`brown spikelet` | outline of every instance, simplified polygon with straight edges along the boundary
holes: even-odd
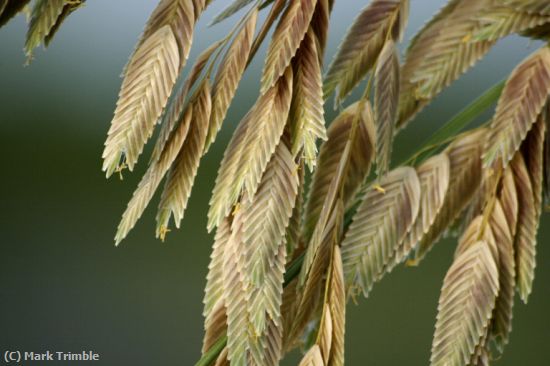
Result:
[[[301,42],[308,30],[316,6],[317,0],[303,0],[299,1],[293,1],[289,3],[280,20],[275,30],[267,52],[266,61],[262,77],[261,88],[261,92],[264,93],[268,91],[284,73],[298,49]]]
[[[521,299],[526,303],[532,288],[534,278],[536,263],[536,235],[538,227],[538,221],[537,212],[534,201],[534,195],[530,175],[525,162],[520,153],[517,153],[511,163],[515,179],[518,195],[519,208],[518,213],[518,223],[514,246],[515,248],[517,284],[517,288]]]
[[[548,18],[538,15],[531,15],[516,11],[489,0],[466,0],[459,2],[452,2],[437,15],[419,34],[408,49],[402,75],[399,118],[398,126],[401,127],[445,88],[471,67],[487,53],[495,43],[499,39],[515,32],[521,32],[547,22]]]
[[[427,102],[416,98],[415,91],[416,85],[409,80],[417,68],[421,65],[424,60],[424,55],[428,52],[439,35],[445,28],[445,23],[447,19],[451,19],[451,15],[455,10],[459,4],[465,4],[464,0],[450,0],[438,13],[434,15],[414,37],[411,41],[407,50],[404,63],[402,67],[400,87],[398,118],[397,126],[400,128],[404,127],[409,120],[425,106]]]
[[[336,103],[341,102],[372,68],[388,37],[388,33],[392,35],[394,40],[399,39],[404,30],[408,16],[409,0],[375,0],[360,13],[348,31],[330,67],[325,79],[325,97],[336,91]]]
[[[183,56],[184,62],[188,55],[192,41],[193,27],[200,13],[204,10],[205,4],[204,0],[160,0],[147,22],[147,23],[138,43],[136,51],[146,39],[156,32],[157,29],[165,25],[170,25],[177,41],[180,54]]]
[[[343,266],[340,248],[337,244],[333,250],[330,291],[328,296],[329,300],[329,307],[332,317],[332,346],[329,360],[327,364],[330,366],[344,366],[344,359],[345,323],[345,317],[346,299]]]
[[[305,177],[305,168],[303,162],[303,160],[298,167],[298,172],[297,172],[299,179],[298,191],[295,204],[286,233],[285,240],[286,242],[287,254],[289,258],[294,258],[294,254],[302,248],[301,239],[301,228],[303,215],[304,203]]]
[[[230,366],[230,363],[228,359],[228,350],[226,346],[219,355],[215,362],[214,366]]]
[[[314,345],[305,355],[302,359],[299,364],[299,366],[325,366],[321,352],[320,348],[318,345]]]
[[[189,0],[162,0],[152,14],[144,31],[140,41],[125,70],[124,77],[115,112],[105,145],[103,169],[108,177],[120,167],[121,161],[132,170],[147,141],[150,137],[171,93],[174,84],[179,73],[185,64],[190,48],[195,18],[195,11],[193,1]]]
[[[313,319],[317,312],[321,310],[323,306],[323,297],[326,284],[324,278],[329,270],[330,266],[333,247],[339,244],[342,235],[344,208],[342,200],[337,201],[324,230],[320,244],[314,254],[312,260],[311,265],[307,267],[302,266],[302,274],[307,272],[305,282],[297,287],[299,294],[298,310],[292,324],[292,328],[289,336],[287,340],[287,345],[292,346],[296,338],[302,334],[308,322]],[[303,269],[308,267],[308,271]]]
[[[284,341],[283,348],[285,350],[290,348],[294,345],[289,343],[290,334],[294,323],[295,316],[296,318],[299,302],[299,296],[300,294],[297,290],[298,280],[293,280],[284,287],[282,300],[281,311],[283,322],[283,339]]]
[[[196,96],[191,103],[193,107],[193,117],[188,136],[184,143],[169,172],[161,198],[156,219],[157,223],[156,233],[157,237],[163,239],[167,231],[170,219],[173,215],[175,226],[179,228],[182,219],[184,214],[198,168],[204,147],[211,110],[210,85],[206,79],[199,88]]]
[[[316,355],[316,362],[320,362],[320,365],[327,366],[344,366],[344,344],[345,322],[345,309],[346,301],[344,277],[339,245],[337,245],[332,248],[331,264],[327,276],[327,285],[328,290],[325,294],[325,301],[320,322],[315,344],[312,349],[313,350],[318,348],[320,352],[320,361]],[[305,356],[300,364],[309,362],[310,354],[311,350]]]
[[[483,143],[487,131],[483,129],[470,132],[458,137],[445,151],[450,160],[450,181],[447,194],[440,212],[427,233],[423,236],[418,245],[415,254],[414,263],[417,264],[440,238],[448,227],[459,215],[470,202],[475,193],[477,192],[481,184],[482,171],[481,156]]]
[[[383,191],[371,187],[367,192],[355,215],[342,243],[342,257],[347,288],[350,294],[355,295],[360,291],[367,297],[374,283],[389,261],[393,252],[405,237],[417,217],[420,205],[421,191],[419,179],[414,169],[407,167],[401,167],[390,172],[380,180],[379,184]]]
[[[492,45],[490,42],[470,42],[467,37],[479,26],[479,22],[471,15],[487,6],[488,1],[476,1],[466,0],[449,15],[445,25],[445,32],[439,32],[438,37],[432,40],[431,46],[423,55],[424,60],[417,66],[412,75],[405,74],[406,69],[404,68],[404,79],[409,80],[416,84],[415,95],[418,99],[430,100],[453,81],[486,53]],[[414,52],[415,48],[408,51]]]
[[[522,146],[523,153],[528,170],[530,174],[534,197],[534,203],[537,217],[539,217],[542,211],[543,191],[544,142],[546,135],[546,121],[548,118],[548,107],[550,104],[547,105],[539,116],[533,127],[527,136]]]
[[[464,243],[464,248],[456,257],[445,278],[439,301],[438,312],[430,364],[434,366],[455,366],[466,365],[474,353],[479,342],[486,333],[494,307],[499,287],[498,269],[496,261],[488,243],[482,240]]]
[[[322,66],[323,63],[323,55],[325,54],[325,50],[328,38],[329,26],[329,22],[332,9],[334,4],[334,0],[318,0],[316,8],[311,21],[311,28],[317,39],[317,45],[318,51],[319,61]]]
[[[317,42],[311,29],[306,34],[300,46],[294,62],[294,97],[292,103],[290,115],[292,123],[292,152],[295,157],[301,152],[306,163],[311,171],[315,167],[317,156],[317,139],[326,140],[327,138],[324,116],[322,82],[320,59],[317,48]]]
[[[440,212],[443,206],[450,183],[450,161],[446,153],[442,153],[427,160],[416,169],[419,178],[421,189],[421,197],[419,213],[414,223],[409,232],[401,244],[395,251],[386,271],[390,271],[393,267],[401,262],[410,252],[416,245],[421,238],[429,231]]]
[[[116,246],[123,240],[138,221],[170,167],[176,158],[188,134],[193,113],[192,108],[188,108],[173,136],[157,161],[153,162],[149,167],[139,184],[131,199],[128,203],[126,211],[124,212],[115,237]]]
[[[25,52],[29,61],[32,57],[32,51],[43,42],[53,29],[63,11],[67,2],[66,0],[39,0],[34,4],[25,43]]]
[[[234,133],[221,164],[210,204],[208,229],[210,230],[220,223],[222,219],[228,215],[242,193],[246,192],[249,197],[253,197],[265,168],[281,137],[288,117],[292,93],[292,71],[288,68],[284,76],[278,81],[276,85],[260,97],[253,108],[243,119]]]
[[[474,243],[479,240],[483,240],[488,246],[495,259],[498,259],[498,251],[496,247],[496,242],[494,234],[491,228],[486,220],[487,218],[484,214],[480,214],[472,219],[472,220],[460,237],[454,256],[455,260],[459,256]]]
[[[322,199],[322,205],[318,214],[318,218],[313,224],[313,229],[311,235],[306,230],[307,247],[300,275],[300,284],[303,284],[310,270],[319,247],[323,239],[325,230],[331,214],[337,202],[341,202],[345,206],[348,199],[346,196],[347,192],[351,192],[353,187],[360,186],[366,176],[359,176],[364,170],[370,168],[370,162],[368,161],[360,167],[356,166],[358,159],[354,159],[356,155],[360,157],[365,146],[357,147],[358,135],[361,128],[362,120],[367,120],[370,113],[370,109],[368,101],[361,101],[357,102],[357,109],[350,121],[349,134],[344,143],[342,153],[336,157],[335,165],[335,173],[330,177],[326,195]],[[368,115],[362,116],[359,111],[365,111]],[[364,172],[368,175],[368,170]]]
[[[232,365],[246,366],[251,345],[250,342],[250,331],[247,326],[248,322],[247,289],[250,285],[246,281],[246,251],[243,244],[242,237],[242,222],[239,216],[236,216],[232,224],[231,235],[227,242],[222,265],[223,271],[223,298],[226,306],[227,322],[227,338],[228,358]]]
[[[227,318],[226,314],[225,303],[223,299],[219,299],[209,315],[205,320],[205,333],[203,341],[202,353],[208,352],[211,348],[218,340],[220,337],[224,336],[227,330]]]
[[[247,326],[249,329],[249,340],[250,344],[249,361],[251,364],[271,366],[277,366],[279,363],[282,356],[282,350],[283,330],[280,321],[268,316],[266,319],[265,332],[261,335],[255,333],[254,329],[250,329],[254,326],[250,324]],[[275,260],[276,263],[283,263],[284,261],[286,252],[284,246],[279,247],[278,259]]]
[[[330,308],[325,305],[323,309],[323,313],[319,327],[317,340],[317,344],[319,345],[323,359],[325,365],[329,364],[328,363],[331,352],[333,332],[333,323]]]
[[[211,315],[215,306],[223,296],[223,263],[225,255],[226,245],[231,235],[231,221],[228,219],[224,219],[217,229],[212,250],[210,263],[208,267],[207,283],[205,289],[205,296],[203,301],[204,305],[203,315],[206,319],[205,323],[208,323],[208,319]]]
[[[217,15],[215,17],[210,24],[210,25],[214,25],[221,22],[230,17],[248,5],[254,1],[252,0],[233,0],[230,5],[226,7]]]
[[[251,52],[251,56],[255,55],[264,41],[268,34],[272,29],[275,22],[279,17],[287,5],[286,0],[269,0],[270,2],[274,2],[262,25],[259,29],[253,43]]]
[[[238,276],[227,280],[228,273],[224,271],[224,285],[223,290],[228,316],[228,340],[229,356],[232,362],[243,362],[247,360],[257,365],[276,366],[281,358],[283,335],[281,312],[281,306],[286,257],[286,245],[284,238],[297,195],[299,181],[295,163],[285,142],[282,140],[267,167],[256,194],[250,201],[243,199],[239,210],[235,213],[232,228],[232,233],[224,253],[224,268],[240,272]],[[212,293],[216,294],[217,286],[212,275],[213,280],[209,282]],[[232,306],[233,299],[240,299],[238,305]],[[222,229],[224,220],[218,230]],[[244,305],[244,309],[237,308]]]
[[[504,3],[509,6],[517,9],[523,11],[533,14],[537,14],[548,15],[550,16],[550,4],[543,0],[504,0]]]
[[[508,80],[499,101],[491,126],[483,158],[485,166],[491,166],[495,164],[506,166],[519,148],[544,106],[550,93],[550,48],[544,47],[532,55],[516,68]]]
[[[478,17],[480,25],[471,35],[471,39],[475,41],[486,40],[493,41],[515,32],[521,32],[527,30],[533,29],[545,24],[550,21],[550,15],[531,14],[508,7],[496,7],[489,12],[483,13]]]
[[[475,366],[490,366],[491,354],[488,341],[489,335],[488,328],[487,330],[480,340],[478,345],[477,345],[468,365]]]
[[[515,265],[513,239],[504,210],[499,200],[497,200],[494,207],[490,220],[490,226],[495,238],[498,251],[499,285],[499,293],[496,302],[493,317],[493,322],[490,332],[491,336],[500,352],[502,352],[504,347],[508,342],[509,337],[512,327],[512,323],[514,299],[516,281],[515,274]]]
[[[220,129],[237,89],[238,85],[246,67],[252,45],[257,19],[258,10],[251,12],[239,33],[236,36],[224,57],[217,72],[213,87],[213,105],[205,152],[214,141],[217,134]]]
[[[306,240],[310,238],[314,230],[328,193],[333,179],[337,171],[349,137],[354,119],[359,111],[360,103],[356,103],[342,111],[339,115],[331,124],[328,130],[328,139],[321,147],[318,162],[318,166],[313,175],[311,186],[306,203],[304,229],[304,236]],[[359,121],[355,141],[351,153],[348,176],[344,178],[344,205],[348,204],[366,178],[370,170],[370,164],[374,156],[375,136],[375,131],[371,107],[367,102]]]
[[[332,250],[330,261],[330,265],[327,269],[327,274],[325,298],[315,344],[319,347],[324,365],[344,365],[344,345],[346,297],[344,283],[344,274],[342,266],[342,258],[340,254],[340,247],[335,243],[335,247],[327,249]]]
[[[502,182],[502,186],[500,194],[500,201],[512,238],[515,237],[517,228],[519,204],[518,199],[518,194],[514,177],[514,175],[511,169],[507,169],[503,174]]]
[[[222,42],[220,41],[214,43],[200,54],[194,64],[188,76],[186,81],[178,90],[173,97],[166,109],[162,118],[162,125],[158,136],[155,145],[152,155],[151,160],[156,160],[169,139],[173,129],[181,118],[187,104],[187,98],[190,90],[198,80],[200,75],[203,71],[213,53],[221,46]]]
[[[377,174],[380,176],[386,173],[390,165],[398,102],[399,92],[399,61],[394,41],[388,40],[381,51],[375,72],[375,82],[376,86],[374,100],[374,111],[376,130],[376,151],[377,149],[376,158]]]
[[[295,203],[298,191],[299,178],[297,172],[297,167],[284,141],[282,140],[267,167],[257,192],[249,204],[243,203],[238,214],[242,213],[243,227],[243,240],[247,250],[248,263],[247,264],[251,295],[249,307],[249,311],[252,325],[255,332],[260,335],[266,330],[266,318],[269,317],[274,320],[277,326],[281,326],[280,312],[283,278],[286,260],[286,245],[284,241],[286,232]],[[280,248],[284,249],[282,255],[278,255]]]
[[[66,0],[65,3],[66,3],[61,13],[58,17],[54,25],[44,39],[44,47],[48,47],[57,33],[63,23],[69,15],[85,4],[85,0]]]

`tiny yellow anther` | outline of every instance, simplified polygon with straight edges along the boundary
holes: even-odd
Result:
[[[240,211],[241,207],[240,201],[239,203],[238,201],[234,208],[232,214],[234,216]]]
[[[373,187],[375,190],[383,194],[387,193],[386,192],[386,191],[383,187],[378,184],[375,184]]]
[[[123,173],[122,175],[123,170],[127,168],[128,167],[126,163],[125,162],[121,162],[123,163],[119,164],[115,170],[115,173],[118,173],[119,175],[120,180],[123,180]]]
[[[406,266],[409,267],[417,267],[419,265],[419,261],[416,259],[408,259],[405,263]]]
[[[163,225],[163,226],[160,227],[159,233],[159,237],[162,242],[164,242],[166,237],[166,234],[171,231],[168,227]]]

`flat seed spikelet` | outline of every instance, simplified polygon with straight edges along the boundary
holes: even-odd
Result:
[[[491,126],[483,158],[486,167],[498,164],[505,167],[512,158],[536,120],[546,102],[550,92],[550,47],[543,47],[532,55],[516,68],[508,80],[498,104]]]
[[[109,178],[116,170],[126,165],[132,170],[165,107],[177,77],[186,62],[189,53],[195,20],[195,9],[194,2],[190,0],[162,0],[151,16],[135,51],[125,68],[124,77],[117,105],[105,145],[103,169]]]
[[[257,9],[248,16],[242,28],[236,36],[224,57],[217,72],[213,86],[213,96],[212,94],[213,105],[205,152],[209,149],[221,127],[222,123],[225,118],[230,105],[234,97],[248,61],[252,45],[257,19]]]
[[[517,230],[514,244],[515,248],[517,279],[517,289],[523,302],[526,303],[531,292],[534,279],[536,263],[536,237],[538,226],[538,222],[537,211],[535,207],[533,189],[529,173],[522,155],[517,153],[511,163],[517,188],[519,205]]]
[[[384,193],[370,187],[355,215],[342,243],[342,257],[347,289],[350,294],[354,295],[361,291],[367,297],[378,275],[388,263],[393,252],[409,231],[419,212],[421,193],[420,183],[415,170],[409,167],[401,167],[390,172],[380,180],[379,185],[384,188]]]
[[[537,215],[537,217],[540,217],[542,206],[543,197],[542,197],[544,174],[543,170],[544,164],[544,146],[546,135],[546,120],[549,118],[548,113],[548,108],[550,104],[547,103],[537,120],[528,134],[522,145],[522,150],[528,170],[530,173],[533,189],[534,203]]]
[[[418,242],[431,228],[443,207],[450,184],[450,179],[451,163],[446,153],[441,153],[427,160],[419,166],[416,170],[420,182],[421,192],[421,198],[419,212],[415,221],[405,238],[393,254],[392,257],[384,271],[391,271],[394,266],[402,262],[416,246]]]
[[[482,240],[467,244],[461,253],[456,257],[445,278],[439,302],[437,319],[430,364],[434,366],[457,366],[466,365],[472,356],[479,341],[483,336],[489,324],[499,288],[498,269],[495,259],[488,243]]]
[[[375,82],[376,86],[374,100],[374,110],[377,140],[376,147],[376,158],[377,174],[380,176],[385,174],[390,166],[392,147],[396,121],[399,93],[400,69],[398,56],[396,47],[393,41],[389,39],[384,46],[380,54],[375,72]]]
[[[44,39],[44,46],[48,47],[54,38],[61,26],[64,21],[66,20],[69,15],[85,4],[85,0],[65,0],[65,5],[61,13],[58,17],[55,23],[48,33]]]
[[[161,128],[154,147],[151,158],[152,161],[158,159],[158,156],[170,138],[172,131],[181,118],[188,103],[188,97],[191,89],[198,80],[213,53],[220,47],[221,42],[216,42],[200,54],[197,58],[191,70],[185,83],[176,91],[164,112],[161,122]]]
[[[246,281],[246,251],[242,239],[242,222],[236,217],[232,224],[232,232],[225,246],[223,262],[223,297],[225,304],[227,316],[227,337],[228,359],[232,365],[247,366],[247,361],[251,346],[250,341],[250,329],[246,326],[248,322],[247,289],[250,285]]]
[[[494,235],[498,250],[499,284],[499,293],[496,302],[493,317],[493,323],[490,331],[490,335],[501,353],[508,341],[512,326],[514,299],[516,281],[515,268],[515,256],[513,239],[504,210],[503,206],[499,200],[497,200],[493,209],[489,224]]]
[[[296,289],[297,293],[297,310],[295,315],[292,320],[292,324],[287,339],[287,343],[292,345],[299,336],[301,336],[310,321],[313,320],[316,314],[323,309],[323,298],[327,284],[324,278],[328,278],[327,274],[330,270],[331,266],[331,258],[333,254],[333,248],[338,245],[341,240],[343,229],[343,221],[344,209],[342,200],[340,198],[335,204],[322,234],[322,239],[318,247],[313,256],[311,265],[306,267],[302,266],[302,273],[306,272],[304,268],[308,268],[307,275],[303,284],[299,281]]]
[[[533,14],[537,14],[550,15],[550,4],[543,0],[504,0],[504,3],[509,6],[517,9],[523,11]]]
[[[266,93],[277,81],[284,73],[297,51],[302,40],[305,36],[307,32],[316,7],[317,0],[302,0],[300,1],[291,1],[284,12],[274,32],[271,42],[268,49],[261,84],[261,92]]]
[[[342,259],[340,247],[336,245],[333,250],[331,273],[331,282],[329,296],[329,302],[328,306],[332,315],[332,342],[330,355],[328,365],[333,366],[344,366],[345,336],[346,297],[345,290],[345,284]]]
[[[267,167],[257,192],[250,204],[243,203],[239,213],[243,215],[243,240],[248,250],[247,256],[248,260],[247,269],[252,292],[249,307],[251,321],[254,331],[260,336],[266,329],[266,317],[272,318],[277,326],[281,327],[280,310],[282,298],[283,275],[285,270],[286,254],[285,236],[295,204],[298,192],[299,177],[296,171],[296,165],[285,143],[282,140]],[[278,255],[280,249],[284,249],[282,257]]]
[[[251,200],[243,196],[240,210],[235,213],[231,237],[235,239],[233,251],[224,253],[225,258],[224,263],[241,267],[239,277],[233,279],[229,284],[224,277],[224,288],[225,300],[228,311],[228,337],[229,359],[239,364],[242,360],[251,359],[258,365],[277,365],[281,356],[282,348],[282,323],[280,310],[282,301],[283,281],[286,259],[286,245],[284,239],[297,196],[299,180],[295,163],[285,142],[281,141],[267,167],[256,194]],[[233,307],[236,292],[238,292],[239,303],[244,309]],[[223,276],[229,276],[226,271]]]
[[[464,0],[462,1],[452,1],[421,30],[412,42],[407,51],[403,68],[400,92],[400,102],[398,128],[404,127],[409,120],[429,103],[443,90],[486,55],[497,40],[515,32],[522,32],[539,26],[549,21],[547,17],[539,15],[532,15],[501,5],[499,1],[485,0]]]
[[[25,51],[28,59],[31,60],[33,50],[43,42],[53,29],[67,2],[66,0],[38,0],[34,5],[32,12],[28,31],[26,36]]]
[[[232,3],[225,8],[217,15],[215,17],[212,21],[210,25],[214,25],[221,22],[230,17],[254,1],[255,0],[234,0]]]
[[[218,174],[210,203],[208,229],[212,229],[220,223],[231,211],[242,193],[246,193],[250,197],[254,196],[262,175],[283,133],[289,113],[292,94],[292,71],[288,68],[284,76],[268,91],[259,97],[255,105],[243,119],[237,128],[225,152]]]
[[[307,33],[298,50],[294,63],[295,82],[293,99],[290,113],[292,124],[292,131],[291,135],[293,136],[292,152],[295,157],[302,153],[304,159],[311,171],[315,168],[317,157],[317,140],[326,140],[327,136],[324,116],[322,82],[320,56],[316,40],[312,30]]]
[[[177,156],[187,136],[192,116],[192,109],[189,108],[183,118],[173,138],[168,144],[159,159],[150,166],[140,182],[137,188],[128,204],[126,211],[124,212],[115,237],[116,246],[123,240],[138,221],[154,194],[169,168]]]
[[[337,118],[332,122],[327,132],[328,138],[321,147],[316,170],[314,172],[305,210],[304,234],[306,241],[310,238],[314,230],[333,180],[336,174],[348,140],[349,140],[353,122],[359,112],[360,103],[354,103],[339,114]],[[370,171],[370,166],[374,157],[375,141],[375,127],[370,103],[365,103],[359,121],[354,143],[350,153],[350,164],[348,168],[347,177],[344,178],[344,191],[343,195],[344,205],[348,204],[366,178]]]
[[[479,17],[480,27],[471,35],[471,39],[475,41],[486,40],[494,41],[507,35],[517,32],[523,32],[531,30],[543,25],[550,21],[550,15],[535,14],[531,14],[508,7],[496,7],[489,12],[483,13]]]
[[[299,366],[325,366],[321,352],[320,348],[318,345],[314,345],[306,354],[302,359],[299,364]]]
[[[484,129],[480,129],[460,135],[445,150],[450,162],[450,181],[447,193],[443,204],[438,215],[428,231],[423,235],[418,244],[416,249],[413,263],[418,264],[424,257],[471,201],[481,185],[482,179],[482,166],[481,157],[483,145],[487,131]]]
[[[502,8],[485,1],[477,1],[473,3],[467,0],[464,4],[458,7],[446,24],[445,31],[439,33],[439,37],[432,42],[429,50],[424,50],[422,63],[416,68],[410,80],[417,84],[415,94],[417,98],[430,100],[472,66],[488,52],[496,40],[517,31],[522,31],[543,23],[548,20],[541,17],[533,18],[524,14],[518,14],[507,8]],[[485,35],[481,38],[478,34]],[[514,21],[509,21],[511,17]]]
[[[211,89],[207,79],[199,87],[197,94],[191,102],[193,110],[193,118],[188,135],[168,174],[162,195],[160,201],[156,218],[157,223],[156,232],[156,236],[163,239],[168,229],[170,218],[174,218],[175,226],[179,228],[184,215],[198,169],[206,141],[206,135],[212,110]]]
[[[217,229],[214,240],[210,261],[208,268],[207,283],[205,287],[205,294],[203,302],[204,306],[203,315],[205,318],[205,328],[208,329],[208,324],[211,323],[210,318],[215,317],[215,312],[214,310],[220,301],[224,304],[223,297],[223,267],[224,255],[227,243],[231,235],[231,220],[225,219]],[[209,349],[212,343],[206,342],[206,337],[203,346],[203,353]]]
[[[409,0],[375,0],[359,14],[348,31],[335,57],[330,66],[325,79],[325,97],[329,96],[336,91],[335,101],[338,105],[351,91],[362,80],[375,64],[376,60],[386,41],[388,33],[395,40],[399,39],[404,30],[408,16]]]

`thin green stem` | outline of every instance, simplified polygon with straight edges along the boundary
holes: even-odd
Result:
[[[227,336],[225,335],[219,338],[213,346],[211,347],[209,351],[204,354],[201,358],[194,366],[209,366],[214,363],[227,344]]]
[[[502,81],[493,86],[453,117],[431,136],[420,148],[414,155],[399,165],[408,165],[414,162],[419,162],[424,160],[430,156],[437,148],[446,143],[469,125],[474,119],[493,105],[497,101],[501,94],[506,82]]]

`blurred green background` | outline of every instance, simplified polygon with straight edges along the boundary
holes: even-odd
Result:
[[[204,159],[182,229],[170,233],[164,245],[154,239],[155,202],[122,246],[114,248],[113,238],[118,221],[144,169],[146,156],[133,174],[107,181],[101,171],[101,152],[121,81],[119,75],[156,1],[150,0],[89,0],[86,6],[70,16],[47,51],[37,50],[35,59],[29,67],[22,67],[25,60],[22,50],[26,25],[22,15],[0,30],[0,154],[3,162],[0,183],[0,279],[0,350],[17,349],[24,351],[73,351],[92,350],[100,354],[103,365],[190,365],[199,358],[202,336],[202,299],[212,238],[205,231],[208,202],[222,153],[235,126],[256,97],[262,64],[259,56],[245,76],[218,141],[209,155]],[[399,268],[376,287],[369,299],[348,307],[346,347],[348,365],[427,365],[440,287],[451,260],[455,242],[441,241],[419,268]],[[410,154],[431,132],[492,84],[504,78],[518,62],[539,45],[513,36],[499,43],[485,60],[438,98],[397,140],[396,161]],[[550,294],[548,290],[550,251],[549,215],[542,217],[537,274],[533,293],[528,306],[517,303],[511,343],[497,365],[550,365]],[[333,54],[349,23],[367,1],[336,0],[327,59]],[[208,29],[207,23],[228,1],[216,0],[199,23],[191,58],[226,32],[236,19]],[[412,0],[411,17],[405,43],[445,1]],[[295,364],[291,358],[285,365]]]

